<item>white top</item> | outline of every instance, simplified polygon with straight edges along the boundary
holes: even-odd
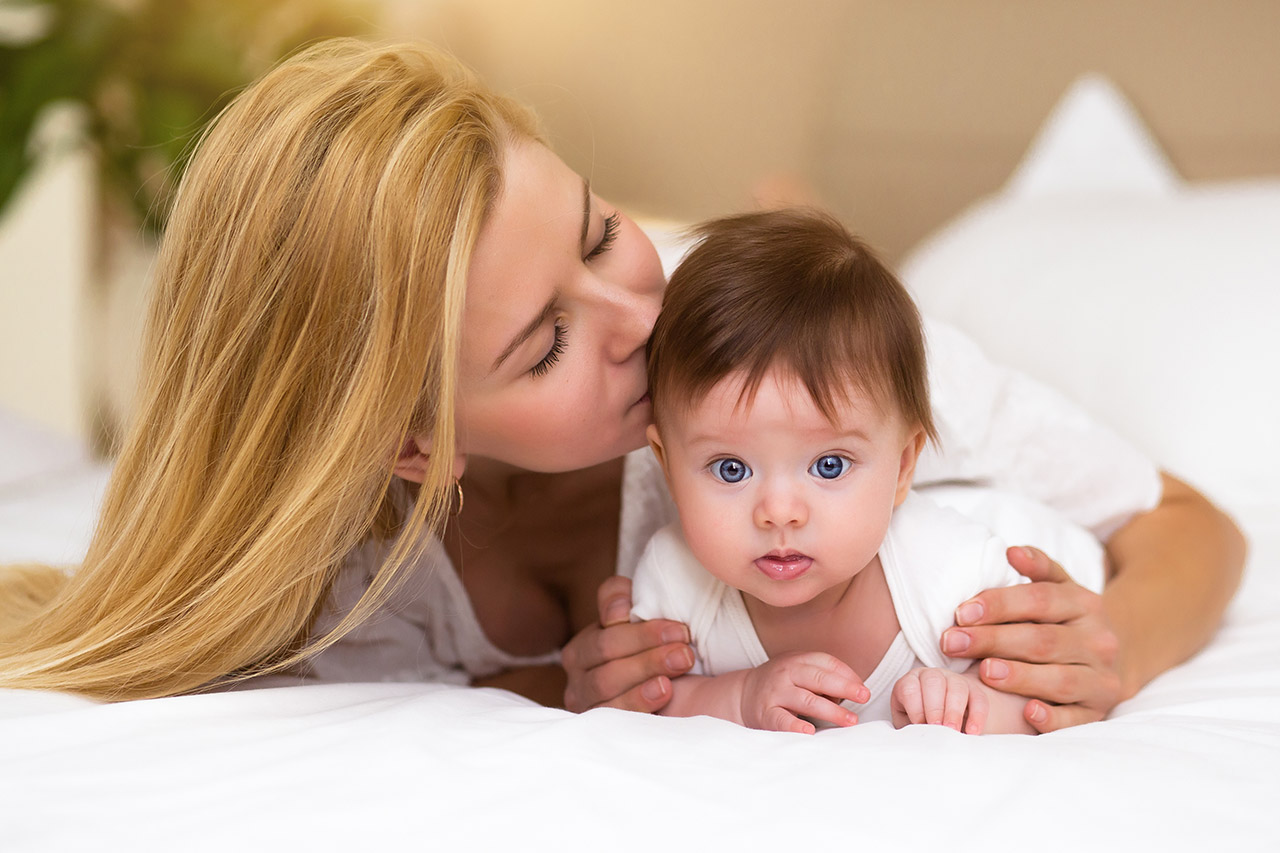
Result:
[[[990,363],[971,340],[952,328],[926,321],[932,403],[944,453],[927,446],[917,463],[916,484],[962,481],[987,485],[1042,501],[1103,538],[1135,513],[1154,507],[1162,494],[1158,472],[1149,460],[1110,430],[1096,423],[1061,395],[1016,372]],[[511,667],[551,662],[557,655],[523,658],[501,652],[483,633],[461,583],[442,546],[434,541],[407,574],[399,593],[372,618],[307,664],[304,678],[331,682],[437,680],[461,683]],[[619,538],[618,573],[630,576],[649,537],[677,517],[659,468],[647,448],[630,453],[625,463]],[[350,609],[370,582],[382,550],[370,544],[354,552],[344,565],[316,630],[322,633]],[[1057,558],[1050,543],[989,524],[1009,542],[1036,544]],[[299,682],[297,674],[252,681],[251,686]],[[986,500],[981,491],[970,496],[999,516],[999,501]]]
[[[910,670],[918,666],[945,667],[962,673],[973,661],[944,656],[939,649],[940,635],[952,625],[955,607],[982,590],[1012,585],[1025,580],[1007,564],[1004,542],[981,523],[923,494],[912,492],[894,514],[878,554],[901,630],[873,672],[859,674],[872,694],[868,704],[846,703],[864,720],[891,720],[889,702],[893,684]],[[739,591],[707,573],[688,548],[677,522],[661,529],[651,538],[634,572],[634,619],[670,618],[688,624],[696,658],[692,673],[711,676],[758,666],[769,660]],[[1017,496],[994,495],[1006,512],[1022,514],[1028,527],[1043,531],[1037,541],[1054,542],[1060,562],[1084,585],[1100,590],[1104,573],[1102,548],[1091,534],[1057,515]],[[950,491],[937,493],[944,502],[949,500]]]

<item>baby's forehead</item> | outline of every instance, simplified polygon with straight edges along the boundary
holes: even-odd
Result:
[[[780,407],[791,415],[819,413],[831,428],[842,429],[852,424],[877,423],[898,414],[896,405],[884,400],[885,395],[873,393],[852,371],[841,371],[820,381],[808,380],[788,363],[778,360],[756,377],[744,369],[726,375],[705,388],[671,389],[677,393],[667,399],[663,415],[685,420],[696,415],[717,415],[726,419],[746,417],[758,406]]]

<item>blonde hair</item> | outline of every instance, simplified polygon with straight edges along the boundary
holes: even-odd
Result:
[[[503,150],[515,138],[539,138],[529,112],[486,89],[472,73],[446,54],[421,46],[378,47],[341,39],[316,46],[285,62],[235,99],[208,130],[185,176],[158,258],[139,407],[112,476],[84,566],[66,578],[49,568],[15,567],[0,575],[0,686],[65,690],[112,701],[190,692],[219,679],[277,670],[329,646],[385,601],[400,570],[445,517],[451,498],[457,356],[467,269],[482,224],[500,189]],[[308,643],[307,634],[345,555],[370,536],[397,540],[367,595],[333,632]],[[416,504],[391,470],[407,435],[431,436],[429,469]]]

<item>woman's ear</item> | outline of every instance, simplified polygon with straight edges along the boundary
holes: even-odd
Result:
[[[393,471],[395,475],[407,481],[422,484],[426,476],[431,450],[431,440],[423,436],[407,436],[400,450]],[[453,475],[455,479],[461,478],[466,466],[466,455],[458,453],[454,456]]]
[[[911,487],[918,458],[924,447],[926,436],[924,429],[918,425],[909,433],[900,458],[900,467],[896,489],[894,507],[900,506],[907,496]]]

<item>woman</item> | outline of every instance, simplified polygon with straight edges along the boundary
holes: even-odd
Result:
[[[112,479],[85,564],[71,579],[41,568],[10,569],[0,586],[0,687],[55,688],[110,700],[162,696],[284,671],[320,677],[426,677],[445,669],[579,710],[599,705],[654,711],[670,698],[670,683],[691,661],[683,626],[670,622],[628,623],[629,582],[612,576],[618,551],[624,453],[641,446],[649,414],[644,381],[644,345],[658,308],[664,280],[652,245],[634,223],[600,199],[540,142],[533,118],[437,51],[334,42],[291,59],[236,99],[208,132],[186,175],[158,261],[140,407]],[[1103,598],[1084,592],[1038,551],[1011,551],[1015,567],[1041,583],[985,593],[959,613],[966,626],[943,638],[951,653],[984,658],[983,677],[1029,697],[1027,716],[1042,731],[1093,719],[1206,642],[1236,584],[1242,559],[1239,532],[1200,496],[1167,475],[1158,507],[1127,522],[1107,543],[1117,574]]]

